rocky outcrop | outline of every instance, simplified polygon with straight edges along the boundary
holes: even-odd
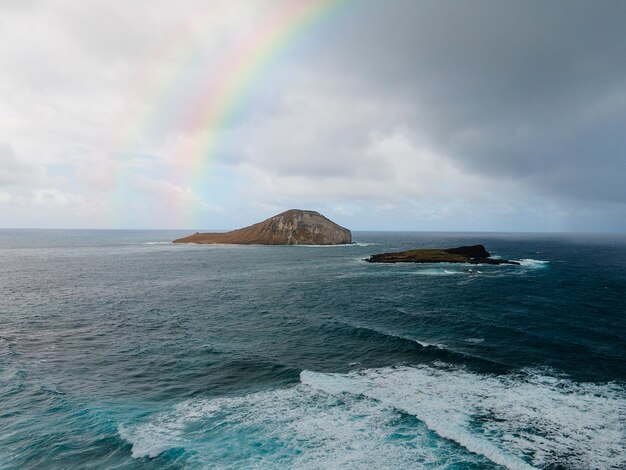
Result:
[[[518,265],[518,262],[500,259],[491,258],[490,254],[483,245],[472,245],[446,249],[434,249],[428,248],[378,254],[373,255],[365,261],[379,263],[399,263],[403,262],[420,263],[460,263],[483,264],[513,264]]]
[[[352,242],[351,231],[336,224],[316,211],[301,210],[293,209],[282,213],[256,224],[243,228],[224,233],[198,233],[173,241],[177,243],[222,244],[255,244],[278,245],[327,245],[348,244]]]

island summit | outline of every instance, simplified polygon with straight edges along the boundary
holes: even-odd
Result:
[[[316,211],[292,209],[250,226],[223,233],[197,233],[174,241],[174,243],[219,244],[247,244],[282,245],[336,245],[352,243],[352,234],[349,230],[336,224]]]

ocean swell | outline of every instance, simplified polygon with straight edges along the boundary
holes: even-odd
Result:
[[[300,384],[286,389],[272,390],[236,397],[188,400],[144,423],[120,426],[119,435],[132,444],[133,458],[156,457],[169,449],[181,448],[190,453],[190,463],[228,467],[236,462],[239,467],[338,468],[445,468],[453,463],[490,468],[498,465],[515,470],[559,466],[566,468],[619,468],[625,457],[626,389],[614,384],[582,384],[529,371],[501,376],[477,374],[441,363],[437,366],[393,367],[360,370],[346,374],[332,374],[302,371]]]
[[[528,372],[515,375],[496,376],[475,374],[461,368],[423,366],[373,369],[341,375],[304,371],[301,375],[302,382],[331,394],[358,394],[413,415],[442,437],[453,440],[471,452],[482,454],[493,462],[511,469],[524,469],[554,465],[563,465],[567,468],[619,468],[626,457],[626,437],[624,425],[626,421],[626,389],[617,385],[579,384],[571,381]]]

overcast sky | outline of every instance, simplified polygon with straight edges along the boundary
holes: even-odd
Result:
[[[226,229],[246,225],[290,208],[313,209],[354,230],[626,231],[626,1],[387,0],[320,1],[316,0],[188,0],[180,2],[165,0],[0,0],[0,227],[139,228]],[[231,83],[245,83],[234,96],[228,120],[201,119]],[[214,149],[205,151],[202,172],[195,159],[207,136],[216,136]],[[305,9],[324,14],[301,21]],[[278,47],[266,47],[268,36],[280,39]]]

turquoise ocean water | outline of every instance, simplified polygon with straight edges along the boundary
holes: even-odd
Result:
[[[354,245],[333,247],[172,245],[169,241],[187,232],[0,230],[0,468],[240,468],[613,469],[626,468],[626,236],[588,235],[404,233],[356,232]],[[375,265],[362,260],[373,253],[423,246],[448,247],[482,242],[492,254],[521,261],[521,266],[412,265]]]

